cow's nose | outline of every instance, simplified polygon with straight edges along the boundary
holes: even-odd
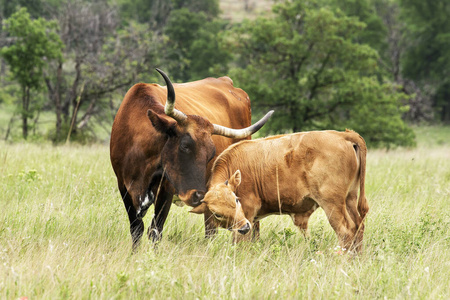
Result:
[[[249,223],[248,221],[245,225],[238,229],[238,232],[243,235],[244,235],[249,232],[249,231],[251,228]]]
[[[201,199],[202,201],[205,195],[205,192],[201,191],[197,191],[193,193],[191,200],[192,205],[195,207],[201,204]]]

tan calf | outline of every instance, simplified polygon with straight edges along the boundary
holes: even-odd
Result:
[[[348,130],[344,132],[330,131],[317,131],[288,134],[250,141],[243,141],[230,146],[219,156],[214,164],[207,192],[200,206],[193,209],[192,213],[213,213],[217,225],[245,234],[250,231],[251,224],[271,214],[289,214],[296,225],[305,233],[307,229],[308,219],[319,206],[324,210],[331,225],[338,237],[340,246],[347,249],[361,251],[364,228],[363,221],[369,209],[364,189],[367,148],[363,139],[356,132]]]

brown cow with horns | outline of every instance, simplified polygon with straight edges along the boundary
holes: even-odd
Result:
[[[137,247],[144,231],[143,217],[151,204],[155,203],[155,214],[147,235],[154,241],[160,239],[164,224],[171,206],[173,195],[178,194],[181,200],[192,207],[199,205],[206,191],[206,182],[209,177],[213,159],[232,143],[248,138],[262,127],[273,112],[270,112],[251,127],[251,109],[249,97],[242,89],[235,88],[230,77],[209,78],[189,83],[173,84],[165,73],[157,69],[164,79],[168,87],[163,87],[157,84],[140,83],[133,86],[126,94],[113,123],[110,144],[110,155],[112,166],[117,177],[119,189],[129,218],[133,249]],[[175,88],[177,97],[175,110]]]
[[[258,140],[244,141],[230,146],[215,161],[207,192],[201,205],[190,211],[196,213],[212,212],[217,225],[234,230],[234,240],[239,239],[236,231],[243,235],[249,232],[253,223],[271,214],[289,214],[297,226],[306,234],[308,219],[319,206],[324,210],[331,225],[338,237],[341,246],[349,250],[360,251],[363,238],[364,226],[363,221],[369,209],[365,195],[364,186],[367,148],[363,138],[353,131],[340,132],[334,131],[313,131],[270,137]]]

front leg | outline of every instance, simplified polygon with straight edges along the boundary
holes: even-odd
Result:
[[[159,188],[162,183],[163,177],[163,173],[162,169],[159,169],[151,176],[150,183],[144,196],[140,196],[139,207],[137,210],[137,217],[142,219],[145,215],[150,206],[155,202],[156,198],[155,193],[152,191],[158,192]]]
[[[163,179],[162,184],[158,187],[159,191],[156,196],[157,198],[155,204],[155,214],[150,227],[148,229],[148,235],[149,239],[153,242],[157,242],[161,240],[164,224],[170,210],[174,193],[173,189],[167,180]]]
[[[141,218],[138,218],[135,208],[134,209],[132,198],[124,186],[121,185],[119,188],[128,216],[130,224],[130,232],[132,239],[132,251],[133,253],[137,251],[142,236],[144,231],[144,224]]]
[[[318,208],[318,204],[314,204],[308,211],[300,213],[295,214],[291,214],[291,217],[294,223],[300,230],[305,238],[309,238],[310,236],[308,229],[308,222],[310,217],[314,211]]]
[[[260,221],[256,221],[253,225],[252,232],[252,241],[255,241],[259,240],[260,236]]]

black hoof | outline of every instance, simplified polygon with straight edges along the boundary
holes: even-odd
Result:
[[[162,238],[162,232],[160,232],[155,228],[151,229],[149,229],[148,235],[150,240],[154,243],[155,243],[159,242]]]

